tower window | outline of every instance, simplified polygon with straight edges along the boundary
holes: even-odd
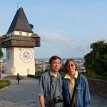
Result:
[[[29,33],[27,31],[26,36],[29,36]]]
[[[20,30],[19,35],[22,35],[22,32]]]

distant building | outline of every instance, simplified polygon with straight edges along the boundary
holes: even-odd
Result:
[[[45,59],[39,59],[41,60],[36,60],[35,66],[35,70],[38,71],[44,70],[43,71],[49,68],[49,64],[47,60]]]

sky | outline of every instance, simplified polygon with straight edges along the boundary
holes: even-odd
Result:
[[[38,34],[40,36],[41,40],[40,47],[37,47],[33,50],[35,50],[35,59],[38,58],[49,58],[54,55],[58,55],[62,58],[69,58],[82,57],[91,51],[90,46],[92,43],[103,40],[107,43],[107,0],[0,0],[0,35],[2,35],[6,34],[15,14],[16,14],[17,9],[21,7],[23,8],[29,22],[30,23],[34,25],[34,27],[33,32]]]

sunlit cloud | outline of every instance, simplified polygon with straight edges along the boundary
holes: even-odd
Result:
[[[58,42],[67,43],[68,43],[72,41],[72,38],[70,37],[65,36],[56,34],[54,33],[43,32],[38,34],[40,35],[42,41]]]

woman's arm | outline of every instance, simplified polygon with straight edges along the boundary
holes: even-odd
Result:
[[[90,99],[90,95],[88,82],[86,78],[85,80],[85,84],[84,93],[84,105],[85,103],[84,107],[91,107]]]

